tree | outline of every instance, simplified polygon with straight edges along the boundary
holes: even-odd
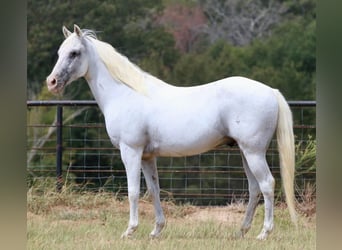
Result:
[[[263,0],[249,1],[229,0],[225,1],[219,0],[210,1],[204,0],[200,1],[203,7],[205,13],[209,21],[207,27],[202,31],[206,33],[211,44],[221,39],[228,41],[234,45],[238,45],[240,46],[249,44],[252,41],[257,38],[269,37],[271,29],[282,20],[282,15],[286,12],[287,8],[281,1]]]
[[[201,37],[203,33],[202,29],[206,26],[207,20],[203,12],[201,7],[198,5],[171,4],[164,9],[164,10],[161,15],[157,16],[156,21],[157,24],[166,28],[173,36],[175,40],[175,47],[179,50],[184,53],[193,51],[196,43]]]
[[[301,22],[295,21],[288,22],[282,25],[274,31],[274,35],[268,39],[263,41],[256,41],[253,45],[249,47],[246,61],[250,70],[250,77],[257,80],[261,81],[281,90],[287,98],[294,100],[315,99],[316,63],[315,51],[316,49],[316,38],[315,34],[316,28],[316,22],[311,20],[310,24],[303,20]]]

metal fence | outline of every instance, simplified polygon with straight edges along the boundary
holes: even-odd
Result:
[[[27,161],[28,186],[39,179],[57,178],[57,189],[61,188],[66,182],[75,184],[74,187],[96,191],[101,190],[111,191],[118,195],[127,195],[126,177],[124,167],[121,161],[119,151],[113,148],[105,131],[104,118],[94,101],[27,101],[28,112],[27,131]],[[239,148],[224,146],[199,155],[175,158],[167,157],[158,159],[158,166],[162,198],[202,205],[220,205],[237,200],[248,199],[248,184],[242,166]],[[315,113],[316,101],[289,101],[293,114],[297,149],[304,153],[310,143],[315,142]],[[315,183],[316,168],[312,168],[315,159],[304,161],[302,166],[298,166],[296,180],[297,194],[301,193],[308,183]],[[280,192],[281,188],[278,153],[274,138],[267,153],[267,160],[276,179],[276,193]],[[146,190],[145,183],[142,175],[141,179],[142,195]]]

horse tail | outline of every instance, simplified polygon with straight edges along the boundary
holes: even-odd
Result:
[[[277,139],[278,147],[280,158],[280,164],[281,176],[287,204],[291,218],[294,224],[297,225],[297,217],[295,207],[294,184],[295,160],[295,149],[294,142],[293,123],[292,114],[290,108],[282,94],[276,89],[274,91],[277,98],[279,111],[278,114]]]

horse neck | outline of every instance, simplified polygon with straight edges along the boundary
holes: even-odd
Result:
[[[89,66],[87,74],[85,77],[88,83],[93,95],[103,113],[108,105],[112,106],[115,105],[115,102],[120,103],[125,102],[128,98],[125,97],[134,95],[134,99],[137,101],[147,97],[150,98],[160,95],[161,92],[167,92],[171,89],[174,89],[175,87],[164,82],[144,72],[143,72],[145,80],[146,88],[146,93],[140,93],[115,79],[111,75],[107,68],[102,61],[96,52],[95,48],[91,47],[89,51],[89,58],[93,58],[89,62]]]
[[[105,66],[95,53],[93,52],[94,60],[90,60],[89,65],[88,71],[85,77],[87,81],[92,93],[100,108],[103,113],[108,105],[112,105],[115,101],[120,99],[120,97],[125,96],[129,91],[133,91],[128,88],[128,87],[114,79],[110,74]]]

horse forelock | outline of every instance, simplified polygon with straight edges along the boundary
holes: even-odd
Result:
[[[82,29],[82,33],[83,37],[89,37],[97,40],[97,36],[95,31],[88,29]]]

